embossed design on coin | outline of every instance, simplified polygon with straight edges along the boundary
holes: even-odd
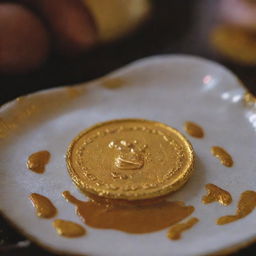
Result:
[[[191,174],[193,169],[194,157],[192,146],[182,134],[173,128],[158,122],[136,119],[124,119],[111,121],[99,124],[88,129],[80,133],[72,142],[68,150],[66,158],[69,172],[74,183],[84,192],[88,192],[110,198],[134,200],[157,197],[169,193],[178,189],[187,181]]]
[[[147,145],[141,145],[143,146],[138,145],[138,141],[136,140],[131,143],[128,142],[124,140],[122,140],[117,142],[113,141],[110,142],[109,145],[110,148],[113,148],[120,152],[118,156],[115,159],[115,165],[117,168],[126,170],[133,169],[139,169],[143,167],[144,163],[144,156],[145,150],[147,147]]]

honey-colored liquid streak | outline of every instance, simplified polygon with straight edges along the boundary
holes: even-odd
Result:
[[[139,206],[140,205],[126,205],[104,204],[94,201],[85,202],[77,199],[67,191],[63,192],[63,197],[69,202],[77,206],[76,212],[83,222],[92,227],[103,229],[113,229],[123,231],[129,233],[136,233],[138,234],[154,232],[168,227],[179,222],[192,214],[194,210],[194,206],[186,206],[181,202],[171,202],[163,201],[156,204]]]
[[[228,191],[224,190],[217,186],[213,184],[208,184],[205,186],[208,193],[208,194],[204,196],[203,195],[202,201],[204,204],[208,204],[214,202],[218,202],[223,205],[227,206],[227,205],[231,204],[232,200],[232,196],[231,195]]]
[[[74,98],[78,97],[81,93],[79,89],[77,87],[73,86],[70,86],[66,87],[67,92],[70,98]]]
[[[52,224],[56,231],[60,236],[62,236],[70,238],[80,237],[84,235],[85,235],[86,231],[82,226],[74,222],[59,219],[55,219]]]
[[[234,215],[229,215],[221,217],[218,219],[217,220],[217,224],[220,225],[224,225],[238,220],[247,216],[248,215],[255,209],[256,205],[256,192],[252,191],[246,191],[241,194],[239,202],[237,208],[236,214]]]
[[[27,167],[28,169],[37,173],[40,174],[44,173],[45,169],[45,165],[49,162],[50,158],[50,153],[47,151],[40,151],[35,153],[34,153],[30,155],[27,161]]]
[[[35,209],[37,216],[41,218],[51,218],[55,216],[57,214],[57,210],[51,201],[46,197],[42,195],[36,193],[32,193],[29,197]]]
[[[0,139],[2,139],[6,137],[8,133],[10,128],[9,128],[8,124],[4,121],[4,119],[0,117]]]
[[[181,234],[185,231],[192,228],[195,224],[199,222],[199,219],[197,218],[192,218],[187,221],[183,223],[179,223],[170,228],[170,229],[167,235],[171,240],[177,240],[181,238]]]
[[[121,87],[126,83],[124,79],[120,77],[117,77],[113,78],[103,78],[101,81],[103,87],[111,89],[116,89]]]
[[[197,138],[203,138],[204,136],[204,131],[202,127],[197,124],[193,122],[188,121],[186,122],[185,122],[184,126],[184,130],[191,136]]]
[[[212,155],[219,159],[220,163],[227,167],[232,167],[233,165],[233,160],[231,156],[227,151],[222,148],[217,146],[213,146],[211,149],[211,151]]]

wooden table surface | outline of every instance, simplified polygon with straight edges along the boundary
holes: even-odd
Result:
[[[232,70],[252,93],[256,94],[256,66],[252,67],[245,66],[222,59],[214,50],[209,43],[209,35],[212,29],[219,21],[217,7],[220,0],[171,0],[152,0],[154,5],[154,11],[151,20],[135,33],[128,37],[111,44],[99,47],[77,58],[71,60],[52,55],[48,62],[39,70],[29,75],[9,76],[0,75],[0,83],[1,87],[0,100],[0,105],[19,96],[42,89],[72,84],[89,80],[103,75],[132,61],[148,56],[159,54],[173,54],[177,53],[197,55],[217,61]],[[23,248],[16,248],[17,242],[27,240],[24,236],[20,234],[14,229],[0,215],[0,255],[5,256],[35,256],[47,256],[56,255],[45,251],[33,243]],[[256,244],[231,255],[236,256],[245,256],[256,255]]]

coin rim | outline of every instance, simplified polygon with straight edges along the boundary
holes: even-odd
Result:
[[[73,183],[78,187],[80,191],[84,193],[88,192],[100,196],[112,199],[116,199],[135,200],[140,200],[154,198],[166,195],[177,190],[185,184],[188,180],[192,174],[194,170],[195,160],[195,155],[194,150],[190,142],[181,132],[174,128],[168,125],[161,122],[151,120],[135,118],[127,118],[123,119],[116,119],[108,121],[98,123],[83,130],[73,139],[68,148],[66,155],[66,163],[69,175],[70,175]],[[77,141],[83,136],[87,133],[99,127],[115,123],[121,123],[124,122],[139,122],[150,123],[154,125],[162,127],[173,132],[179,136],[186,144],[189,155],[188,160],[189,158],[187,169],[183,170],[182,176],[178,177],[176,181],[172,184],[166,184],[156,191],[149,190],[145,193],[141,192],[137,194],[132,194],[127,195],[127,193],[113,193],[109,191],[105,191],[98,189],[93,188],[82,181],[78,177],[78,175],[72,166],[71,159],[72,150]]]

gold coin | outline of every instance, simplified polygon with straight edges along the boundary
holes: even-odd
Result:
[[[158,197],[174,191],[180,188],[188,179],[192,173],[194,162],[194,156],[193,149],[190,143],[180,132],[169,126],[158,122],[138,119],[121,119],[98,124],[81,132],[73,141],[69,147],[66,157],[69,173],[73,181],[81,191],[91,193],[108,198],[134,200],[144,199]]]

